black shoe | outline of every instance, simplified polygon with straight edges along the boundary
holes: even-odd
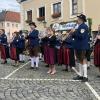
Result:
[[[88,78],[84,77],[83,78],[82,82],[87,82],[88,80]]]
[[[26,61],[19,61],[20,63],[24,63]]]
[[[25,61],[22,61],[22,63],[25,63]]]
[[[83,77],[78,75],[79,76],[72,78],[75,80],[83,80]]]
[[[68,69],[64,69],[61,71],[67,71],[68,73]]]
[[[97,78],[100,78],[100,75],[98,75]]]
[[[88,66],[87,68],[89,71],[90,67],[90,66]]]
[[[49,67],[49,65],[45,65],[45,67]]]
[[[36,69],[34,67],[30,67],[30,69]]]

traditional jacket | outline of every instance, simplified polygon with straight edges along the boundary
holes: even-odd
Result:
[[[89,34],[88,36],[89,31],[88,26],[84,23],[80,25],[79,25],[78,29],[76,31],[73,36],[74,36],[75,40],[75,49],[78,50],[87,50],[89,47],[88,42]]]

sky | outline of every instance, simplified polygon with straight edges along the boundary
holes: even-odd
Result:
[[[17,2],[16,0],[0,0],[0,11],[5,10],[17,11],[18,13],[20,10],[20,6]]]

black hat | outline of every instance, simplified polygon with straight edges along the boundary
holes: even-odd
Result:
[[[35,23],[36,22],[31,22],[30,21],[29,26],[33,25],[33,26],[37,27]]]
[[[85,22],[87,21],[86,18],[87,17],[83,14],[82,14],[78,16],[77,17],[81,19]]]

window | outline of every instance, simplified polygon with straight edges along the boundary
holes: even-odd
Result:
[[[11,24],[7,23],[7,27],[11,26],[9,25]]]
[[[78,0],[72,0],[72,15],[76,15],[78,12]]]
[[[27,19],[28,21],[32,21],[32,10],[28,11],[27,12]]]
[[[39,17],[45,17],[45,7],[41,7],[40,9],[39,7]]]
[[[61,2],[53,4],[53,12],[54,14],[59,13],[61,13]]]

